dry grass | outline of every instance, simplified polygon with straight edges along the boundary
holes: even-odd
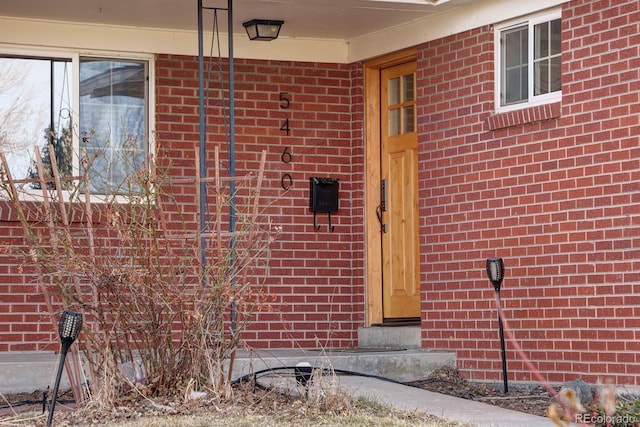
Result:
[[[256,388],[253,383],[235,384],[232,395],[225,399],[214,393],[207,396],[172,396],[145,398],[133,393],[109,407],[102,405],[97,401],[75,410],[63,410],[55,413],[54,422],[55,427],[89,426],[136,427],[159,426],[197,427],[202,426],[288,426],[295,427],[322,426],[408,426],[453,427],[462,425],[452,422],[448,422],[419,411],[403,411],[368,397],[355,397],[338,383],[335,375],[317,370],[307,388],[302,387],[289,377],[272,378],[273,382],[263,382]],[[0,418],[0,426],[45,426],[46,414],[24,413]]]
[[[298,427],[319,426],[386,426],[391,427],[414,426],[439,427],[451,427],[459,425],[434,418],[421,418],[413,416],[409,419],[392,415],[382,416],[363,414],[342,416],[332,415],[308,417],[260,416],[262,415],[224,417],[203,415],[182,417],[164,417],[151,420],[147,419],[113,424],[114,427],[194,427],[217,426],[239,427],[268,426]]]
[[[367,398],[350,399],[342,405],[342,412],[337,412],[329,409],[322,411],[305,400],[282,395],[262,392],[261,399],[247,397],[252,401],[221,402],[205,401],[189,404],[162,404],[147,402],[139,402],[109,409],[85,408],[74,411],[60,411],[55,414],[54,425],[58,427],[83,426],[138,427],[191,427],[220,426],[224,427],[261,426],[307,427],[312,426],[399,426],[456,427],[462,424],[445,421],[424,413],[402,411]],[[46,414],[30,412],[0,418],[0,426],[45,426]]]

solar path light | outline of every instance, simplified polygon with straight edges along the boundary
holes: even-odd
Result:
[[[302,386],[306,387],[311,378],[313,371],[312,365],[307,362],[300,362],[296,364],[294,372],[295,372],[296,382]]]
[[[504,263],[502,258],[488,258],[486,262],[486,268],[489,280],[491,281],[495,291],[498,308],[499,334],[501,347],[502,366],[503,376],[504,393],[508,393],[507,365],[506,362],[506,356],[504,336],[503,323],[501,315],[500,290],[502,281],[504,277]]]
[[[50,402],[49,413],[47,423],[47,427],[50,427],[53,419],[53,415],[55,407],[58,390],[66,356],[69,349],[78,336],[82,327],[82,314],[80,313],[68,311],[64,311],[59,322],[59,335],[61,342],[61,350],[53,394]]]

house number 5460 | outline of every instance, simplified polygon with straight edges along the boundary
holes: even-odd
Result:
[[[279,108],[285,110],[289,108],[291,104],[290,100],[288,96],[288,92],[279,92]],[[292,188],[293,184],[293,179],[290,173],[285,173],[281,179],[281,184],[282,188],[286,191]],[[291,163],[293,159],[289,147],[285,147],[281,155],[281,161],[286,164]],[[287,117],[280,128],[281,131],[285,132],[286,136],[289,136],[291,128],[290,129],[289,118]]]

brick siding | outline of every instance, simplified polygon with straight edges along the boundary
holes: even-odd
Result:
[[[501,370],[494,292],[483,271],[486,257],[503,256],[507,268],[501,296],[506,318],[521,346],[541,372],[554,382],[580,377],[590,382],[608,378],[619,384],[637,384],[640,380],[640,126],[640,13],[638,1],[579,1],[567,2],[562,8],[563,90],[561,103],[495,115],[494,100],[494,31],[489,25],[421,45],[418,49],[420,231],[423,347],[456,352],[463,373],[474,380],[499,381]],[[279,348],[354,346],[364,319],[364,121],[362,64],[346,65],[236,59],[236,144],[238,177],[257,170],[262,149],[267,150],[262,221],[282,228],[281,236],[272,248],[264,289],[271,298],[272,311],[259,313],[243,338],[250,346]],[[195,176],[195,150],[199,141],[197,57],[160,55],[156,63],[156,144],[160,166],[167,167],[176,180]],[[33,271],[2,249],[0,253],[0,351],[54,350],[58,348]],[[313,175],[340,178],[340,211],[332,217],[336,232],[328,233],[326,214],[319,216],[320,231],[316,232],[308,205],[308,181]],[[221,100],[229,76],[216,77],[214,65],[208,106],[207,165],[213,168],[213,145],[220,145],[223,166],[228,165]],[[10,221],[10,206],[0,201],[0,241],[4,248],[23,245],[19,224]],[[182,183],[171,186],[187,219],[196,224],[197,201],[195,185]],[[509,379],[528,382],[533,377],[508,344]],[[282,175],[289,173],[294,187],[286,193],[281,187]],[[290,108],[281,109],[280,92],[287,92]],[[283,163],[281,156],[287,146],[292,162]],[[290,135],[281,130],[284,120],[289,119]]]
[[[237,59],[235,63],[236,95],[236,176],[256,175],[262,149],[268,150],[262,194],[260,219],[264,226],[282,226],[282,232],[271,248],[269,265],[262,288],[273,310],[259,313],[243,338],[248,345],[259,347],[345,347],[355,345],[355,323],[363,320],[362,227],[362,182],[362,143],[355,149],[352,143],[352,122],[362,122],[362,107],[352,107],[352,98],[362,100],[361,71],[352,65],[254,61]],[[160,168],[168,168],[170,189],[180,205],[179,212],[169,213],[169,221],[182,216],[193,224],[197,224],[197,198],[193,179],[198,169],[195,154],[199,139],[198,90],[198,63],[195,57],[160,55],[156,63],[156,131],[154,136]],[[59,344],[51,329],[44,300],[35,284],[35,276],[24,271],[11,255],[0,252],[0,263],[5,266],[0,272],[0,351],[39,350],[56,350]],[[215,59],[212,68],[208,106],[207,163],[209,176],[213,176],[214,146],[219,145],[223,176],[229,163],[220,93],[224,91],[228,101],[228,87],[221,87]],[[318,214],[319,232],[313,230],[313,216],[309,209],[309,178],[314,176],[340,178],[340,211],[332,215],[334,233],[328,232],[327,214]],[[21,227],[7,220],[10,215],[10,206],[4,202],[0,207],[3,211],[2,243],[21,246]],[[292,188],[285,193],[280,183],[284,173],[291,175]],[[291,101],[288,109],[279,108],[281,91]],[[286,146],[292,161],[286,164],[280,158]],[[290,128],[289,136],[281,128],[288,117]],[[229,76],[225,73],[221,78],[226,86]],[[245,184],[238,183],[239,194]],[[354,244],[359,249],[354,257]],[[358,265],[361,273],[353,273]],[[240,195],[237,203],[244,203]]]
[[[589,382],[610,379],[619,384],[636,384],[640,378],[640,320],[640,153],[639,134],[640,58],[639,5],[638,1],[578,1],[565,5],[562,12],[563,64],[563,94],[561,104],[547,110],[538,108],[520,113],[494,114],[494,42],[492,28],[485,27],[423,45],[418,65],[420,96],[420,199],[423,300],[423,347],[456,350],[459,367],[474,380],[500,380],[501,374],[500,350],[493,289],[483,268],[486,258],[500,255],[505,260],[506,274],[501,293],[504,312],[517,340],[541,372],[555,382],[581,377]],[[509,379],[531,381],[531,375],[508,343]]]

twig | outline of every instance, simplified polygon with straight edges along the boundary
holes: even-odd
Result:
[[[218,256],[221,257],[223,252],[222,251],[221,224],[221,220],[222,200],[220,176],[219,167],[219,147],[216,145],[214,149],[214,171],[215,179],[216,201],[216,219],[215,221],[217,237],[218,247]]]
[[[86,225],[88,239],[90,259],[91,259],[92,265],[96,265],[95,240],[92,214],[93,216],[91,200],[89,176],[87,172],[89,168],[86,148],[83,148],[83,153],[81,161],[85,171],[83,178],[85,189],[85,203]],[[95,370],[94,362],[89,363],[90,374],[92,381],[97,384],[97,374]],[[91,286],[93,305],[97,307],[99,300],[95,286]],[[87,357],[93,357],[91,352]],[[81,379],[78,371],[78,379]],[[77,350],[75,354],[77,357]]]
[[[4,395],[5,394],[0,393],[0,397],[2,397],[2,399],[8,406],[8,408],[10,408],[13,414],[17,416],[18,415],[11,404],[8,400]]]
[[[54,146],[50,141],[49,146],[49,154],[52,172],[54,179],[60,212],[62,218],[63,228],[67,239],[68,245],[69,255],[71,259],[75,259],[70,229],[70,224],[68,215],[62,192],[62,187]],[[78,365],[74,363],[74,370],[72,371],[69,361],[65,358],[64,362],[71,388],[75,401],[79,404],[84,401],[81,389],[79,385],[80,377],[78,370]],[[74,284],[77,292],[80,296],[81,293],[80,282],[75,274]],[[87,342],[89,354],[92,354],[91,345]],[[72,354],[77,354],[77,346],[72,349]],[[56,399],[56,396],[52,396],[52,399]],[[39,171],[40,175],[44,171]],[[57,232],[53,229],[52,233]],[[72,358],[73,362],[77,359]]]
[[[200,226],[203,222],[201,219],[204,214],[201,210],[200,205],[201,207],[200,201],[203,196],[201,190],[201,179],[200,174],[196,171],[195,178],[196,202],[198,209],[196,215],[196,221],[198,225],[196,235],[198,254],[197,254],[199,262],[200,261],[204,260],[203,253],[205,249],[202,244],[202,234],[204,231]],[[195,163],[197,166],[200,162],[200,156],[199,149],[197,146],[195,149]],[[204,274],[205,266],[200,264],[201,273],[200,276],[204,282]]]

